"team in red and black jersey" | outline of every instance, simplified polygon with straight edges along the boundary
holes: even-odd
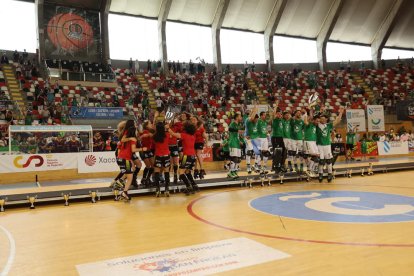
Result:
[[[188,195],[199,190],[191,173],[197,161],[197,155],[199,155],[199,163],[200,173],[195,173],[195,176],[202,178],[203,174],[201,155],[206,136],[202,123],[198,122],[197,118],[192,119],[185,113],[181,115],[180,120],[169,124],[159,121],[155,126],[149,121],[144,122],[142,131],[137,134],[134,122],[131,120],[119,124],[118,131],[120,137],[120,141],[118,145],[118,151],[117,161],[121,171],[114,181],[117,181],[125,175],[127,181],[121,197],[129,198],[127,192],[131,184],[135,186],[137,176],[142,164],[140,159],[145,163],[145,167],[141,184],[149,186],[155,183],[156,189],[156,196],[161,195],[161,183],[165,182],[165,195],[169,197],[170,169],[172,166],[174,170],[174,183],[177,184],[179,178],[186,186],[185,193]],[[150,180],[153,173],[153,183]],[[136,153],[139,151],[139,158]],[[115,187],[112,183],[110,187]]]

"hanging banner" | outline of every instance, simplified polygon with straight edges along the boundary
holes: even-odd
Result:
[[[0,173],[28,172],[37,171],[61,170],[66,169],[77,169],[77,153],[60,153],[58,154],[40,154],[12,155],[4,155],[0,156]]]
[[[375,131],[373,132],[385,131],[384,109],[383,105],[368,105],[367,108],[368,127],[368,131]]]
[[[45,4],[43,16],[44,25],[45,39],[44,43],[46,56],[52,59],[57,58],[73,60],[85,59],[92,60],[99,60],[101,51],[101,41],[100,18],[99,11],[86,10],[78,8],[59,6],[49,4]]]
[[[397,119],[403,121],[413,121],[414,119],[414,100],[406,100],[404,101],[399,101],[396,103],[396,107]]]
[[[95,152],[79,153],[77,159],[78,169],[78,173],[85,173],[106,172],[116,172],[120,170],[118,165],[116,161],[115,152],[111,151],[106,152]]]
[[[347,126],[347,130],[348,132],[355,129],[356,128],[358,128],[357,132],[364,132],[366,131],[365,112],[363,109],[347,109],[346,112]]]
[[[123,114],[123,108],[111,107],[112,108],[102,107],[72,107],[70,112],[70,116],[73,118],[88,119],[122,119],[124,115]]]
[[[409,152],[408,142],[406,140],[405,142],[395,141],[389,142],[386,141],[382,142],[377,142],[379,155],[391,155],[404,154],[408,154]]]

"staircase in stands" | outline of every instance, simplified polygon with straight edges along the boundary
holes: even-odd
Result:
[[[16,119],[23,119],[23,114],[21,113],[25,110],[26,106],[25,99],[21,89],[20,88],[19,84],[15,76],[15,71],[13,66],[9,64],[7,64],[3,66],[4,75],[7,82],[8,90],[9,88],[11,100],[16,102],[19,108],[19,114]]]
[[[268,105],[268,102],[266,98],[263,94],[263,90],[258,87],[255,81],[251,78],[250,77],[247,81],[249,88],[256,92],[257,97],[258,95],[259,104],[262,105]]]
[[[137,79],[144,91],[148,93],[149,100],[149,104],[152,109],[155,109],[156,107],[155,97],[154,93],[152,89],[150,89],[149,85],[144,75],[144,74],[141,73],[136,75]]]
[[[353,73],[350,75],[352,75],[354,79],[357,84],[361,85],[365,91],[368,96],[369,103],[372,103],[374,99],[374,94],[370,87],[367,85],[363,78],[362,79],[359,73]]]

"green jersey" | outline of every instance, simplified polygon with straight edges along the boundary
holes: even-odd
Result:
[[[293,119],[291,120],[292,134],[292,139],[297,140],[303,140],[303,133],[304,125],[304,121],[300,119],[299,120],[295,119]]]
[[[247,136],[251,137],[249,138],[251,139],[255,139],[259,137],[258,122],[255,123],[249,120],[248,119],[246,124],[247,130]]]
[[[259,139],[260,138],[267,138],[268,134],[267,128],[268,124],[269,123],[265,120],[263,120],[259,119],[257,124],[258,126]]]
[[[356,143],[356,134],[352,132],[348,132],[350,133],[347,133],[346,138],[346,144],[350,144],[355,145]]]
[[[307,141],[316,141],[317,139],[316,129],[316,125],[315,125],[311,123],[307,125],[305,125],[304,130],[304,140]]]
[[[229,139],[225,139],[224,141],[223,139],[223,146],[222,148],[223,152],[229,152]]]
[[[363,154],[367,154],[368,148],[368,141],[364,139],[364,140],[361,141],[361,153]]]
[[[291,134],[292,130],[291,126],[291,122],[290,121],[292,120],[287,120],[283,119],[283,138],[291,139]]]
[[[274,118],[272,122],[272,137],[283,137],[283,119],[279,118]]]
[[[229,139],[228,146],[231,148],[236,148],[240,149],[241,147],[240,143],[239,130],[241,129],[240,124],[239,124],[234,121],[229,125]]]
[[[317,135],[317,145],[325,146],[327,145],[331,145],[331,132],[333,128],[332,122],[327,124],[318,124],[316,133]]]

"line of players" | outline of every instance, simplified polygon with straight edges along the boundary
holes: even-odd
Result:
[[[179,119],[171,123],[165,123],[165,112],[156,114],[153,125],[150,121],[145,121],[142,126],[143,130],[138,132],[135,122],[131,120],[121,122],[118,126],[118,132],[120,136],[120,140],[116,154],[118,166],[120,167],[120,172],[111,184],[110,187],[114,189],[122,189],[121,197],[129,200],[128,191],[131,185],[138,187],[137,180],[138,174],[144,162],[145,166],[141,183],[142,185],[149,186],[153,184],[156,186],[156,197],[160,196],[161,192],[161,183],[165,183],[165,196],[169,196],[170,172],[173,168],[174,185],[180,180],[186,185],[185,193],[188,195],[199,190],[194,180],[196,178],[204,178],[205,172],[202,168],[202,159],[201,155],[207,136],[204,129],[203,122],[196,117],[185,113],[181,114]],[[194,178],[192,174],[193,167],[198,165],[201,170],[194,170]],[[126,177],[126,183],[123,181]]]
[[[224,149],[228,148],[228,155],[229,163],[225,165],[229,172],[227,176],[234,179],[238,178],[239,165],[241,161],[241,150],[244,143],[246,147],[246,159],[247,171],[250,175],[254,171],[263,175],[268,173],[267,163],[270,157],[272,160],[272,171],[278,173],[291,172],[295,171],[299,174],[306,174],[308,178],[315,177],[314,171],[319,173],[319,182],[323,182],[323,174],[325,165],[328,173],[327,179],[330,183],[333,178],[333,156],[331,148],[331,134],[333,127],[339,123],[345,110],[341,107],[335,120],[331,123],[323,107],[317,115],[312,108],[294,111],[292,115],[289,111],[282,112],[277,101],[274,108],[268,115],[265,111],[258,113],[257,105],[243,118],[241,114],[236,114],[232,122],[229,126],[229,137],[223,142]],[[271,141],[273,152],[269,152],[269,137],[268,128],[269,124],[271,128]],[[254,165],[250,164],[254,156]],[[303,170],[306,164],[306,171]]]

